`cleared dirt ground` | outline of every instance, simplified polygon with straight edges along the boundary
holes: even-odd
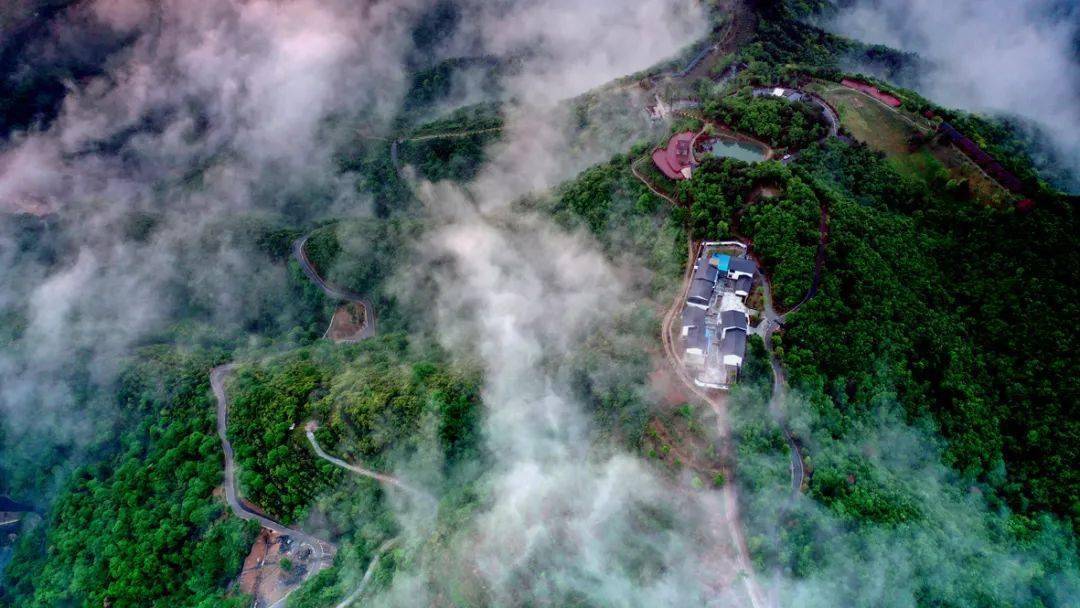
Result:
[[[306,547],[299,549],[285,537],[267,529],[263,528],[257,537],[249,554],[245,559],[238,583],[241,591],[254,597],[256,606],[270,606],[296,588],[302,581],[308,559],[303,553],[308,550]]]
[[[361,303],[355,302],[350,302],[339,307],[335,312],[327,332],[327,337],[335,342],[350,341],[356,341],[363,337],[367,322],[367,311]]]

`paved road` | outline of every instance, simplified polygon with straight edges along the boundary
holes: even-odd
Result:
[[[805,474],[804,462],[799,448],[787,426],[782,407],[786,394],[787,385],[780,363],[772,348],[772,333],[781,326],[785,315],[777,314],[772,303],[771,287],[767,278],[762,274],[762,284],[764,296],[765,318],[759,323],[754,332],[761,336],[770,359],[770,363],[774,379],[769,408],[770,413],[779,424],[789,447],[790,456],[791,488],[793,497],[800,494]]]
[[[803,305],[817,295],[819,290],[824,267],[826,248],[829,236],[829,211],[827,206],[823,205],[820,210],[819,223],[819,240],[815,254],[815,261],[811,284],[803,298],[791,308],[783,313],[777,313],[774,307],[771,291],[771,286],[762,272],[763,290],[765,294],[765,311],[766,319],[775,321],[777,327],[783,324],[787,316],[794,313]],[[759,269],[761,266],[760,261],[758,261]]]
[[[772,348],[772,334],[783,325],[787,316],[795,312],[818,293],[824,264],[825,250],[828,238],[828,208],[823,206],[821,210],[819,224],[819,241],[815,258],[815,265],[811,285],[804,297],[794,307],[783,313],[778,313],[775,308],[771,290],[771,283],[762,272],[762,284],[764,299],[764,319],[751,331],[762,338],[770,358],[770,363],[774,378],[772,395],[769,406],[770,412],[779,423],[790,449],[792,496],[800,494],[805,476],[805,465],[798,445],[789,430],[781,407],[786,395],[787,386],[782,367]]]
[[[360,335],[354,339],[358,340],[374,336],[376,332],[376,317],[373,306],[369,300],[360,294],[329,284],[320,276],[310,261],[304,248],[309,237],[304,236],[293,243],[293,254],[305,275],[313,282],[329,297],[336,299],[360,304],[365,310],[365,325]]]
[[[781,87],[756,87],[752,89],[752,95],[759,97],[766,96],[770,97],[774,95],[774,91],[779,88],[783,91],[783,97],[790,100],[802,101],[810,103],[818,107],[821,111],[822,115],[829,124],[829,131],[826,137],[833,137],[837,136],[840,125],[839,117],[835,110],[823,99],[817,95],[800,89],[796,89]]]
[[[815,94],[798,89],[779,87],[754,87],[751,94],[758,97],[767,96],[773,96],[774,90],[778,88],[782,90],[784,98],[808,102],[818,107],[829,125],[828,133],[818,140],[819,142],[838,135],[840,126],[840,120],[836,111],[823,99]],[[795,161],[802,154],[803,150],[799,150],[786,155],[780,159],[781,164],[789,164]]]
[[[314,552],[314,556],[304,580],[306,580],[329,565],[336,551],[335,546],[295,528],[290,528],[251,509],[240,500],[236,478],[236,468],[234,452],[227,434],[228,401],[223,382],[234,369],[234,364],[227,364],[213,368],[210,375],[211,387],[216,398],[217,430],[225,457],[225,486],[226,501],[235,516],[244,520],[256,521],[262,526],[279,534],[289,536],[298,548],[304,545],[310,546]]]
[[[256,521],[263,527],[292,539],[298,550],[306,545],[313,550],[313,558],[303,580],[308,579],[321,570],[329,566],[336,551],[335,545],[297,529],[288,527],[250,508],[240,499],[236,476],[235,454],[227,433],[228,419],[228,401],[224,385],[225,380],[235,367],[232,363],[212,368],[210,376],[211,387],[216,400],[217,430],[225,458],[225,489],[226,501],[235,516],[243,520]],[[293,253],[304,273],[329,297],[361,304],[364,308],[367,322],[360,338],[371,337],[375,332],[375,317],[370,302],[361,295],[330,285],[318,274],[308,258],[304,247],[309,237],[305,236],[293,243]],[[325,455],[314,440],[313,434],[309,429],[308,436],[320,455]],[[283,606],[288,594],[270,607]],[[387,477],[387,482],[401,485],[397,480]]]

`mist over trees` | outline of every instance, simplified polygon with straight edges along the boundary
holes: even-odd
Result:
[[[232,516],[221,498],[222,460],[208,370],[231,360],[229,435],[236,449],[241,494],[272,517],[334,542],[334,563],[290,595],[288,607],[330,607],[355,591],[378,555],[363,601],[377,605],[742,605],[744,577],[754,577],[782,604],[809,606],[1069,606],[1080,593],[1076,528],[1080,521],[1076,267],[1074,201],[1046,186],[1015,128],[941,108],[904,89],[904,102],[934,108],[981,140],[1033,189],[1034,208],[983,204],[941,170],[906,172],[859,141],[829,139],[813,108],[745,95],[747,85],[799,85],[811,76],[834,78],[853,55],[908,65],[916,59],[839,37],[802,21],[820,2],[755,2],[746,41],[723,64],[745,66],[728,89],[706,77],[675,93],[703,95],[702,115],[801,154],[788,164],[707,158],[688,182],[657,184],[675,203],[656,195],[631,167],[648,168],[649,149],[700,117],[653,123],[641,111],[657,91],[612,78],[658,73],[649,63],[696,53],[704,31],[722,31],[724,11],[688,2],[347,2],[139,2],[104,1],[13,4],[0,22],[0,67],[15,66],[0,83],[0,173],[0,493],[34,498],[45,517],[22,527],[10,564],[0,574],[0,606],[249,606],[235,582],[257,529]],[[750,241],[782,309],[791,308],[819,281],[819,293],[787,318],[771,344],[792,390],[780,407],[808,469],[804,493],[791,495],[789,444],[768,408],[774,381],[764,343],[752,337],[742,380],[730,396],[735,458],[732,477],[701,475],[694,460],[720,461],[711,412],[663,384],[668,369],[659,339],[664,313],[679,294],[689,241],[733,237]],[[300,236],[321,277],[373,301],[379,335],[352,346],[320,339],[335,306],[290,258]],[[730,556],[724,487],[737,488],[753,573]],[[392,475],[418,490],[407,493],[319,459],[305,433],[309,420],[323,449],[345,461]],[[674,416],[692,440],[682,444],[656,430]],[[815,276],[822,218],[828,230],[820,276]]]
[[[941,4],[922,0],[894,2],[868,1],[838,2],[838,9],[820,23],[830,30],[861,41],[916,53],[921,60],[916,69],[903,71],[897,83],[918,90],[940,104],[1002,117],[1009,127],[1030,145],[1029,152],[1040,168],[1059,187],[1074,194],[1080,191],[1080,146],[1080,112],[1074,99],[1080,80],[1080,7],[1066,0],[1028,0],[987,7],[980,2],[962,1]],[[855,65],[875,65],[855,60]]]

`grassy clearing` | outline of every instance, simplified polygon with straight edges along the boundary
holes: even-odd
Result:
[[[858,140],[890,156],[909,154],[908,139],[918,131],[899,114],[857,92],[842,88],[822,89],[821,95],[839,112],[843,126]]]
[[[1005,191],[983,173],[961,153],[950,145],[929,144],[912,151],[908,139],[920,131],[915,122],[924,129],[930,128],[920,117],[913,118],[900,112],[894,111],[858,92],[834,85],[823,83],[815,83],[807,88],[816,92],[836,108],[840,115],[842,124],[856,139],[885,154],[895,169],[903,175],[927,181],[944,170],[950,179],[967,179],[975,198],[987,203],[1001,198]]]

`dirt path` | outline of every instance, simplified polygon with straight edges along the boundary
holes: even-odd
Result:
[[[715,38],[715,42],[711,45],[706,47],[684,67],[672,75],[676,78],[685,79],[692,82],[699,78],[707,77],[715,62],[708,60],[713,56],[720,59],[724,54],[732,52],[744,43],[752,34],[755,17],[747,2],[736,0],[732,0],[723,3],[722,7],[727,13],[729,17],[722,30]]]
[[[633,175],[647,187],[652,193],[675,206],[681,206],[675,199],[659,190],[639,171],[636,165],[644,159],[638,159],[630,162],[630,167]]]
[[[691,284],[693,264],[698,246],[691,240],[688,244],[688,262],[681,289],[664,317],[662,327],[662,341],[666,357],[673,370],[689,391],[707,404],[715,414],[725,477],[728,481],[721,491],[725,506],[725,522],[736,549],[736,562],[745,575],[740,577],[754,608],[764,608],[768,603],[756,580],[741,522],[736,488],[732,466],[731,431],[727,411],[727,397],[724,393],[707,392],[696,385],[684,367],[678,353],[673,327]]]
[[[319,427],[315,421],[309,421],[305,428],[307,437],[316,454],[321,458],[339,467],[362,476],[370,478],[384,484],[396,487],[421,496],[427,496],[426,494],[404,483],[395,477],[356,465],[350,464],[325,452],[319,444],[313,432]]]
[[[399,138],[392,141],[390,152],[391,163],[395,171],[400,175],[401,171],[399,155],[399,144],[411,141],[422,141],[435,139],[468,137],[473,135],[503,131],[503,126],[489,128],[460,131],[439,133],[410,137]]]
[[[479,134],[497,132],[503,131],[504,127],[500,126],[487,128],[461,131],[436,133],[411,137],[403,138],[396,140],[400,142],[415,141],[422,141],[434,139],[455,138],[461,138]]]

